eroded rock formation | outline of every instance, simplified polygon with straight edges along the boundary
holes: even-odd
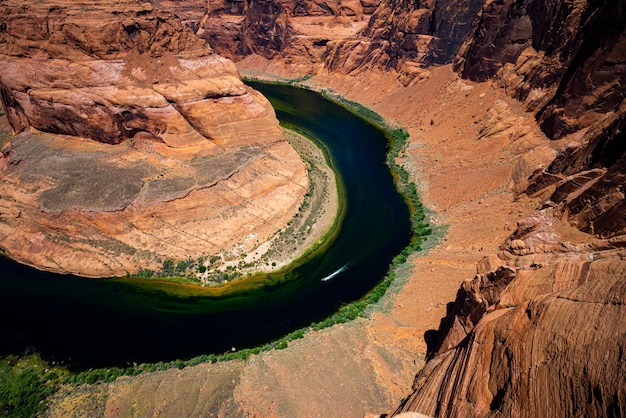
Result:
[[[283,59],[290,63],[315,64],[321,66],[329,50],[338,42],[354,38],[367,24],[368,20],[379,4],[381,0],[300,1],[282,0],[254,1],[244,0],[188,1],[183,8],[180,2],[153,0],[152,3],[177,14],[196,32],[199,37],[207,40],[217,52],[235,60],[251,55],[259,55],[268,59]]]
[[[626,405],[624,357],[626,338],[623,322],[626,317],[626,287],[624,239],[624,108],[626,56],[626,14],[618,4],[559,2],[550,5],[532,2],[491,2],[483,8],[480,20],[455,59],[457,67],[465,77],[477,80],[493,78],[536,115],[540,127],[549,139],[561,140],[563,150],[554,160],[545,159],[530,177],[514,176],[514,190],[541,200],[544,208],[533,217],[521,221],[498,255],[484,258],[478,265],[476,278],[464,282],[437,334],[431,337],[430,360],[414,381],[414,394],[395,412],[416,411],[435,416],[620,416]],[[552,225],[565,220],[591,236],[572,242],[564,241]],[[517,166],[529,168],[524,158]]]
[[[120,275],[143,268],[157,268],[163,259],[195,259],[213,254],[246,251],[263,241],[293,217],[308,186],[304,165],[286,141],[268,100],[242,83],[232,62],[213,53],[209,45],[171,15],[155,10],[150,4],[130,1],[90,4],[59,2],[4,2],[0,8],[0,94],[15,137],[3,147],[0,240],[4,249],[18,260],[52,270],[94,276]]]
[[[479,263],[476,278],[464,282],[448,315],[443,321],[438,340],[431,348],[431,359],[414,381],[415,392],[398,411],[418,411],[434,416],[569,416],[579,414],[590,416],[615,416],[620,414],[626,402],[624,355],[626,336],[622,323],[626,315],[625,236],[576,244],[559,242],[558,234],[552,233],[553,242],[533,245],[528,243],[545,241],[548,215],[542,213],[522,223],[504,251]]]
[[[210,47],[174,18],[154,11],[150,5],[130,2],[124,5],[100,6],[84,13],[82,6],[27,5],[7,5],[4,13],[8,18],[3,36],[2,96],[10,123],[16,135],[31,127],[44,132],[90,138],[100,142],[115,144],[137,135],[160,140],[172,147],[212,143],[215,150],[256,144],[257,139],[266,143],[269,136],[280,140],[280,131],[274,122],[267,102],[241,82],[233,63],[212,53]],[[125,8],[123,14],[117,11],[118,6]]]

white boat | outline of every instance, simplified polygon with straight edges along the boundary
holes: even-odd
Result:
[[[330,280],[347,269],[349,267],[349,263],[348,263],[329,275],[321,279],[322,282]]]

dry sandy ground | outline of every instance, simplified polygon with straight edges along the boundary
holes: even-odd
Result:
[[[517,166],[527,167],[529,163],[522,160],[529,149],[546,142],[531,116],[523,113],[517,104],[491,83],[476,84],[461,80],[448,66],[424,74],[424,80],[408,86],[400,85],[395,74],[369,72],[351,76],[319,75],[307,82],[317,88],[330,88],[348,98],[371,107],[388,120],[408,128],[411,138],[403,160],[421,190],[423,202],[434,212],[431,220],[436,232],[428,244],[430,248],[410,260],[404,280],[396,285],[368,318],[317,332],[308,332],[304,339],[293,341],[287,349],[260,354],[243,363],[205,365],[120,379],[112,384],[89,386],[57,395],[49,414],[61,416],[105,413],[110,416],[174,416],[189,415],[275,417],[361,417],[368,412],[384,413],[394,409],[410,391],[412,379],[423,362],[426,347],[424,336],[426,331],[437,328],[448,303],[453,301],[460,281],[474,277],[476,261],[497,251],[498,247],[515,228],[517,220],[531,214],[537,207],[537,203],[524,197],[516,197],[509,188]],[[284,76],[287,69],[252,61],[240,63],[242,73],[260,75],[265,71]],[[527,132],[522,143],[516,142],[520,130]]]

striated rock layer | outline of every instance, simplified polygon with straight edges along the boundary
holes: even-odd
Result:
[[[309,185],[304,164],[285,139],[269,101],[242,83],[232,62],[213,53],[210,47],[171,15],[155,10],[150,4],[130,1],[88,3],[6,1],[0,7],[0,97],[14,136],[4,147],[0,167],[0,241],[2,248],[17,260],[50,270],[93,276],[121,275],[144,268],[156,269],[164,259],[195,259],[218,253],[225,256],[246,252],[275,233],[295,214]]]
[[[449,314],[442,322],[438,340],[431,347],[431,359],[415,379],[413,395],[395,412],[418,411],[434,416],[573,416],[619,416],[626,402],[624,357],[626,338],[623,321],[626,316],[626,252],[624,236],[578,244],[567,243],[531,245],[534,228],[545,229],[545,219],[535,215],[524,227],[532,226],[524,240],[512,240],[506,250],[479,263],[476,277],[463,283]]]
[[[623,7],[612,2],[506,2],[487,2],[454,58],[456,68],[465,77],[475,80],[494,79],[533,114],[547,138],[557,142],[557,158],[549,158],[550,143],[531,147],[525,158],[520,160],[512,177],[512,190],[538,200],[543,208],[532,217],[519,221],[517,230],[502,246],[502,252],[479,261],[475,279],[464,281],[437,334],[428,334],[430,360],[414,380],[414,392],[396,412],[416,411],[435,416],[621,416],[626,408],[626,370],[623,365],[626,346],[626,308],[624,185],[624,138],[626,55],[626,15]],[[522,136],[525,129],[510,121],[494,106],[494,129]],[[565,220],[586,234],[571,242],[562,238],[557,226]]]
[[[580,178],[547,167],[571,154],[561,152],[573,145],[586,146],[587,132],[597,132],[604,122],[590,121],[591,126],[553,141],[536,124],[537,109],[506,96],[515,94],[515,79],[523,77],[529,57],[541,64],[544,53],[525,48],[514,62],[501,62],[496,73],[479,82],[463,80],[448,67],[422,67],[420,62],[397,69],[371,61],[372,70],[322,70],[305,83],[317,89],[329,88],[355,101],[371,106],[389,120],[398,120],[412,135],[402,160],[420,186],[425,202],[437,210],[436,221],[449,226],[439,245],[412,261],[410,277],[381,313],[376,311],[369,319],[345,325],[356,330],[365,324],[371,349],[361,350],[357,340],[346,352],[339,342],[346,341],[338,326],[328,330],[328,341],[308,333],[301,342],[302,352],[289,349],[253,357],[245,366],[245,375],[232,396],[242,407],[241,416],[362,416],[364,410],[384,411],[371,405],[380,398],[393,405],[408,399],[397,412],[416,410],[439,416],[610,415],[624,410],[623,315],[620,299],[623,241],[621,234],[597,236],[572,228],[563,198],[548,199],[559,185],[561,194],[584,191],[577,188],[605,168],[579,165]],[[163,404],[173,408],[195,403],[176,398],[179,381],[197,373],[206,376],[199,368],[187,368],[159,381],[167,388],[161,398],[145,397],[140,401],[123,391],[107,399],[107,404],[122,398],[126,409],[145,402],[156,413],[161,413]],[[246,72],[278,69],[289,77],[294,66],[277,56],[271,62],[254,56],[237,63]],[[456,307],[451,306],[439,336],[427,330],[435,327],[460,280],[473,277],[475,262],[490,253],[495,253],[479,263],[479,275],[463,284]],[[423,366],[424,331],[428,338],[430,361],[415,381],[415,393],[409,397],[406,375]],[[371,363],[361,365],[369,370],[355,374],[339,360],[360,361],[364,352],[377,354]],[[359,385],[368,377],[370,383],[382,382],[391,395],[354,385],[355,376]],[[400,20],[409,13],[399,8],[388,18]],[[455,13],[453,2],[438,9],[439,13]],[[619,73],[619,63],[603,72],[612,76]],[[612,161],[599,147],[595,154],[603,161]],[[404,373],[384,365],[397,360]],[[104,389],[117,393],[121,380]],[[596,80],[589,91],[600,91],[603,84]],[[313,363],[305,370],[300,366],[304,357]],[[598,114],[609,122],[615,114],[608,112]],[[467,44],[461,40],[458,51],[467,51]],[[519,229],[507,240],[520,217]],[[593,200],[585,200],[587,208],[596,205]],[[533,179],[554,178],[556,183]],[[76,391],[72,400],[84,395]],[[469,38],[479,32],[468,30]],[[558,96],[558,88],[548,92]]]
[[[475,81],[493,81],[534,116],[545,137],[534,141],[531,127],[511,114],[504,101],[497,101],[487,113],[477,140],[505,136],[513,142],[505,148],[520,156],[511,175],[511,191],[533,198],[543,210],[527,220],[520,220],[518,230],[502,245],[502,252],[479,261],[477,278],[464,282],[438,333],[427,333],[430,360],[415,380],[413,393],[395,413],[415,411],[437,416],[523,416],[622,415],[626,407],[626,374],[623,366],[626,338],[624,300],[624,235],[626,231],[624,188],[624,135],[626,115],[626,10],[620,2],[535,1],[463,2],[452,0],[412,1],[383,0],[359,32],[327,43],[317,62],[323,66],[318,75],[341,74],[348,79],[382,68],[394,72],[405,87],[417,86],[432,75],[432,65],[451,64],[462,77]],[[567,222],[583,232],[570,241],[559,232]],[[258,60],[247,60],[242,64],[251,75]],[[298,38],[290,37],[290,51],[297,51]],[[260,54],[275,59],[278,55]],[[431,118],[430,126],[440,121]]]
[[[301,1],[281,0],[253,1],[246,0],[238,1],[224,0],[207,2],[195,0],[183,2],[176,2],[164,0],[150,0],[156,6],[177,14],[200,38],[205,39],[214,47],[217,52],[237,61],[251,55],[257,55],[269,59],[285,60],[295,70],[295,66],[302,66],[302,71],[312,72],[311,65],[319,69],[325,60],[329,50],[337,43],[353,38],[366,27],[368,20],[380,3],[380,0],[342,0],[338,1],[310,0]]]

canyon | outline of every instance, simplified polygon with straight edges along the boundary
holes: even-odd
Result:
[[[588,2],[412,0],[350,1],[173,2],[155,0],[152,5],[129,2],[124,6],[142,16],[168,12],[166,44],[147,39],[132,45],[140,52],[119,52],[127,29],[107,38],[114,46],[101,47],[102,37],[76,36],[66,24],[68,44],[36,38],[6,40],[20,7],[3,7],[2,97],[9,123],[18,135],[4,151],[3,184],[12,201],[25,202],[21,210],[3,209],[2,229],[14,219],[41,216],[33,213],[63,211],[52,187],[27,193],[18,185],[35,177],[40,188],[65,179],[41,179],[21,160],[35,152],[28,141],[39,140],[38,152],[63,156],[61,149],[72,148],[79,162],[86,142],[66,139],[72,135],[108,142],[127,145],[113,158],[100,153],[98,160],[140,183],[151,174],[146,156],[126,155],[136,148],[152,147],[150,155],[165,146],[184,162],[191,149],[212,158],[236,157],[240,151],[219,153],[204,142],[229,147],[228,133],[202,133],[220,121],[189,122],[190,143],[168,143],[164,112],[156,112],[161,96],[184,117],[186,107],[176,100],[185,89],[189,71],[197,81],[221,76],[195,73],[184,60],[219,60],[226,81],[219,89],[220,96],[240,104],[240,114],[250,117],[248,106],[255,104],[260,116],[250,126],[243,116],[239,121],[242,132],[252,126],[267,132],[267,143],[254,143],[255,133],[231,146],[255,149],[248,166],[282,146],[276,167],[289,167],[302,192],[306,172],[284,142],[263,100],[236,81],[235,72],[255,78],[295,79],[312,89],[332,91],[369,107],[408,130],[410,140],[400,160],[419,187],[424,203],[434,211],[431,221],[436,232],[424,251],[409,259],[403,281],[365,318],[306,335],[283,350],[259,354],[244,362],[201,365],[122,378],[111,383],[62,388],[50,402],[50,416],[81,414],[124,416],[131,414],[245,416],[368,416],[420,413],[432,416],[620,416],[626,408],[625,349],[626,292],[624,218],[624,125],[626,118],[626,10],[620,1]],[[131,77],[142,106],[129,106],[129,119],[111,123],[104,113],[90,114],[95,95],[123,110],[125,102],[106,89]],[[82,38],[90,45],[86,68],[71,80],[47,79],[57,65],[65,65],[62,45],[79,45]],[[128,72],[108,63],[106,73],[99,69],[98,54],[139,63]],[[83,97],[80,86],[94,74],[110,83]],[[160,72],[157,59],[178,60],[185,76]],[[39,123],[57,117],[45,104],[53,101],[64,109],[56,123]],[[99,207],[115,207],[129,203],[104,200]],[[127,196],[147,196],[148,190],[131,189]],[[42,134],[44,125],[54,126],[54,138]],[[93,119],[100,129],[78,129]],[[176,89],[168,90],[168,76],[177,78]],[[83,100],[85,107],[73,114],[71,106]],[[58,8],[40,9],[41,14],[52,16]],[[221,61],[210,49],[236,62]],[[137,108],[156,113],[139,117]],[[46,268],[41,259],[30,262]],[[73,204],[80,211],[80,195]],[[34,62],[39,53],[47,60]],[[300,194],[290,201],[296,207]]]

